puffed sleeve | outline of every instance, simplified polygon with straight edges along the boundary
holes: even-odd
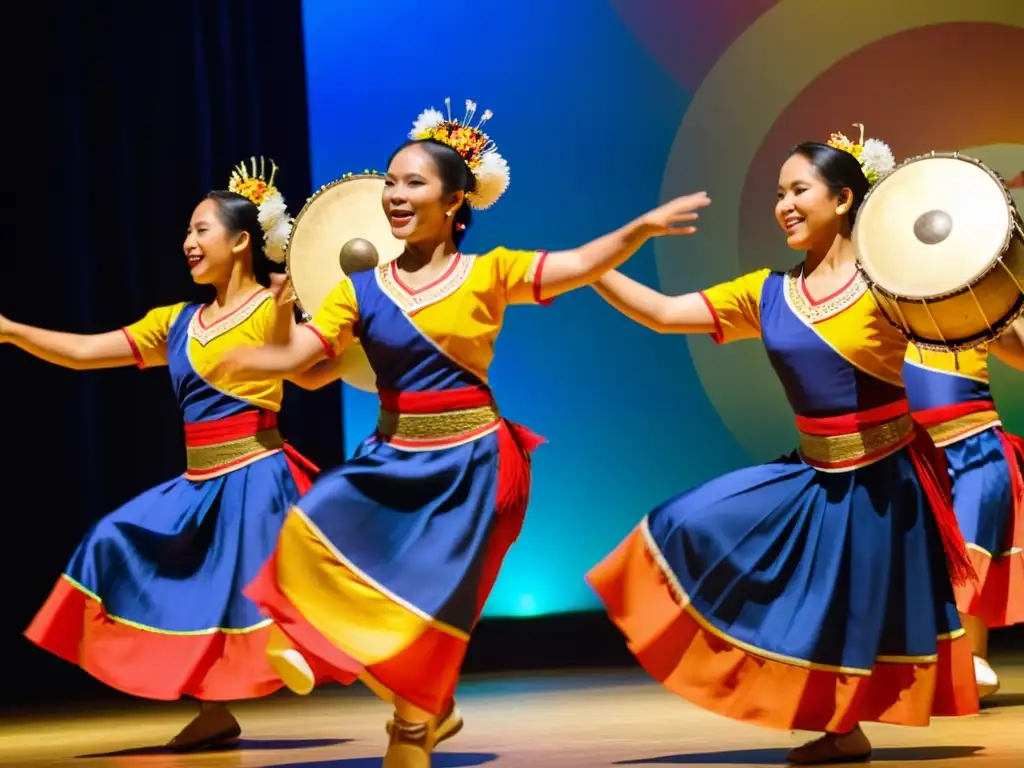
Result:
[[[504,293],[508,305],[526,304],[550,304],[552,300],[542,300],[540,294],[543,278],[544,263],[548,255],[546,251],[535,251],[511,250],[500,246],[487,254],[485,258],[490,259],[493,265],[492,273],[496,288]]]
[[[121,329],[128,340],[139,369],[167,365],[167,341],[170,328],[186,304],[182,302],[174,305],[154,308],[138,321]]]
[[[329,357],[335,357],[355,340],[355,325],[359,318],[357,301],[351,280],[347,279],[339,283],[328,295],[311,321],[302,326],[317,335]]]
[[[716,329],[712,336],[716,343],[722,344],[743,339],[757,338],[761,335],[760,302],[763,286],[770,273],[770,269],[761,269],[699,292],[715,318]]]

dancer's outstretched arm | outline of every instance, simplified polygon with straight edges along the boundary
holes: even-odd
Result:
[[[136,361],[131,344],[125,333],[120,330],[97,334],[78,334],[50,330],[14,322],[0,315],[0,343],[9,343],[42,360],[74,370],[85,370],[123,367],[135,365]]]
[[[549,253],[544,261],[540,292],[541,299],[547,300],[580,287],[592,284],[608,271],[621,265],[652,237],[693,234],[697,229],[690,224],[698,218],[696,211],[712,203],[703,191],[677,198],[643,215],[623,227],[572,250]]]
[[[696,292],[677,296],[668,296],[635,281],[617,271],[609,271],[593,285],[597,291],[609,304],[634,321],[659,333],[694,334],[710,334],[716,330],[715,318],[708,304],[700,294]]]

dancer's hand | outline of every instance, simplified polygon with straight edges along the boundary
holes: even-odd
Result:
[[[696,211],[711,204],[710,199],[704,191],[679,197],[657,208],[650,211],[641,218],[651,237],[658,237],[668,235],[688,235],[696,232],[696,227],[687,223],[698,220]]]
[[[10,321],[0,313],[0,343],[6,343],[10,341]]]
[[[270,275],[270,284],[269,289],[275,298],[276,302],[278,306],[283,306],[291,304],[295,301],[296,296],[289,277],[287,275],[279,273],[275,273]]]

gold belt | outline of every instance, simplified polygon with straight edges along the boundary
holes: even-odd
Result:
[[[398,413],[381,409],[378,421],[378,432],[387,439],[396,438],[400,440],[417,441],[427,441],[459,438],[494,424],[500,420],[500,412],[495,404],[432,414]]]
[[[928,431],[934,443],[939,446],[950,444],[958,439],[1000,423],[999,414],[994,410],[986,410],[967,414],[929,427]]]
[[[871,457],[880,457],[901,444],[913,433],[914,425],[912,417],[908,414],[888,422],[865,428],[857,432],[832,436],[816,435],[800,432],[799,437],[800,453],[809,463],[824,466],[854,463]]]
[[[219,469],[226,469],[272,450],[281,449],[285,443],[277,428],[265,430],[249,436],[215,444],[200,446],[186,446],[187,475],[209,475]]]

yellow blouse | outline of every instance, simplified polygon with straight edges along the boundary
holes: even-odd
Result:
[[[168,347],[168,339],[172,326],[189,304],[184,302],[151,310],[140,320],[124,328],[139,367],[144,368],[169,365],[172,369],[187,366],[213,388],[267,410],[280,411],[283,394],[283,382],[279,379],[244,379],[225,373],[210,374],[215,364],[228,350],[239,345],[258,346],[268,342],[273,332],[278,310],[273,295],[265,289],[260,289],[236,309],[208,325],[202,321],[203,308],[196,309],[188,322],[186,347],[182,355],[180,350]]]
[[[902,387],[902,367],[907,345],[906,339],[888,323],[859,273],[842,289],[832,296],[815,301],[805,289],[801,268],[797,268],[779,277],[775,284],[782,295],[770,297],[773,308],[781,302],[835,351],[855,367],[883,381]],[[717,319],[716,342],[725,343],[772,333],[762,325],[779,316],[772,313],[762,316],[762,295],[772,271],[768,269],[761,269],[703,291],[702,295]]]
[[[922,349],[913,345],[908,346],[905,358],[906,363],[912,365],[974,380],[987,384],[989,383],[988,357],[989,353],[988,344],[956,353],[948,351],[938,351]]]
[[[494,344],[500,332],[505,309],[508,305],[544,303],[539,296],[545,252],[512,250],[500,247],[482,255],[457,254],[445,275],[427,287],[413,291],[401,282],[394,262],[377,268],[373,275],[380,290],[401,308],[418,330],[450,358],[485,382],[494,353]],[[350,279],[336,285],[310,323],[337,355],[355,340],[355,328],[360,316],[355,289]]]

